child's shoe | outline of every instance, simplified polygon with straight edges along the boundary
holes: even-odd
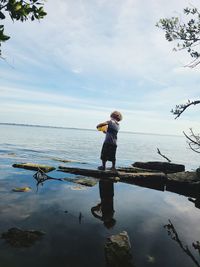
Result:
[[[98,170],[105,170],[105,167],[104,166],[100,166],[99,165]]]

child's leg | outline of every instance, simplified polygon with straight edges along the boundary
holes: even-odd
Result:
[[[106,161],[102,161],[102,165],[105,169],[106,167]]]
[[[116,160],[113,160],[112,163],[112,169],[115,170],[116,169],[115,166]]]
[[[101,170],[105,170],[106,168],[106,161],[102,160],[102,166],[99,166],[98,169]]]

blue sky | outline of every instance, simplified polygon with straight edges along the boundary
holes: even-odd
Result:
[[[181,16],[183,8],[191,4],[190,2],[183,0],[178,1],[152,0],[100,0],[88,1],[60,0],[54,1],[50,0],[45,3],[45,9],[48,13],[47,17],[39,22],[14,23],[8,19],[5,23],[6,32],[12,38],[2,46],[2,51],[6,61],[0,60],[0,122],[22,123],[95,129],[97,124],[108,119],[111,112],[116,109],[122,112],[124,118],[121,124],[121,129],[127,131],[168,134],[182,134],[182,131],[192,127],[197,132],[200,127],[198,114],[200,107],[191,107],[176,121],[170,111],[177,104],[184,103],[189,99],[199,99],[200,91],[199,85],[200,81],[199,68],[190,69],[183,66],[191,60],[186,52],[172,52],[174,44],[166,41],[164,37],[164,32],[155,27],[156,22],[162,17]],[[195,0],[192,4],[199,8],[199,1]]]

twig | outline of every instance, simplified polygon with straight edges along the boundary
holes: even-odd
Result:
[[[171,160],[161,153],[159,149],[157,147],[157,153],[167,160],[169,162],[171,162]]]
[[[196,59],[189,63],[184,66],[185,67],[194,68],[198,65],[200,64],[200,61],[197,57]],[[198,43],[198,45],[199,45],[199,44]]]
[[[188,140],[187,143],[188,141],[189,146],[194,152],[199,153],[200,153],[200,136],[195,134],[194,133],[192,129],[193,128],[190,128],[191,134],[191,136],[188,136],[183,130],[183,133]]]

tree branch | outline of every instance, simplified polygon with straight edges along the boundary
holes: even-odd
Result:
[[[175,119],[177,119],[189,106],[194,105],[200,104],[200,100],[193,101],[187,100],[189,101],[185,104],[176,105],[175,110],[172,109],[171,112],[175,115],[176,115]]]
[[[197,57],[195,60],[185,65],[184,67],[195,68],[199,63],[200,65],[200,61]]]
[[[200,136],[198,134],[194,134],[193,130],[190,128],[191,135],[189,137],[184,131],[183,134],[184,134],[188,141],[189,146],[194,152],[199,153],[200,153]]]

